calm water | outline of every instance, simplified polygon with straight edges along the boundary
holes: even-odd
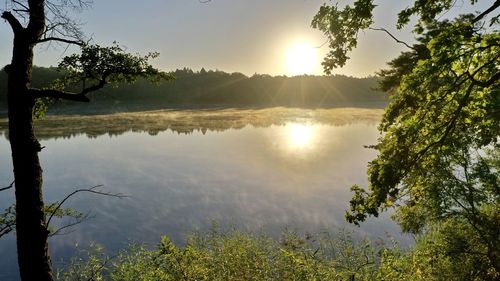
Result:
[[[52,237],[50,241],[55,265],[60,264],[62,258],[72,255],[75,244],[87,245],[91,240],[101,244],[111,252],[121,248],[134,240],[154,245],[162,235],[169,235],[179,244],[190,231],[209,229],[214,220],[223,226],[231,226],[278,235],[284,228],[315,232],[346,226],[343,218],[350,196],[349,187],[354,184],[366,185],[366,163],[376,155],[375,151],[363,148],[363,145],[374,144],[378,135],[376,124],[381,115],[381,110],[334,109],[328,110],[301,110],[269,109],[247,111],[228,110],[216,111],[183,111],[125,114],[110,117],[50,118],[38,124],[38,134],[45,148],[41,154],[45,185],[44,194],[47,202],[59,200],[75,189],[102,184],[107,192],[127,194],[128,198],[120,199],[87,194],[81,194],[69,200],[65,206],[92,213],[93,218],[73,228],[70,234]],[[386,216],[366,222],[361,228],[353,228],[358,235],[375,238],[394,235],[404,242],[409,239],[399,236],[399,229]],[[0,239],[0,280],[15,279],[15,240],[10,236]],[[0,185],[7,185],[12,180],[9,145],[5,136],[0,139]],[[6,208],[13,200],[13,191],[1,192],[0,208]],[[5,121],[0,127],[5,129]]]

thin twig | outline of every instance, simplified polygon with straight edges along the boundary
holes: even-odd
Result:
[[[325,40],[325,42],[324,42],[318,46],[313,47],[319,49],[321,48],[327,44],[328,42],[329,44],[329,40]]]
[[[14,186],[15,181],[12,181],[10,185],[6,187],[0,188],[0,191],[2,191],[10,189]]]
[[[29,7],[28,7],[22,3],[18,1],[14,0],[11,0],[11,1],[20,6],[24,8],[24,9],[29,11]]]
[[[72,231],[61,233],[61,231],[65,229],[76,225],[81,223],[86,220],[90,218],[89,212],[80,218],[75,219],[75,221],[69,223],[57,229],[48,235],[51,237],[58,235],[65,235],[71,233]]]
[[[56,37],[46,37],[36,41],[35,43],[39,43],[50,42],[55,41],[64,43],[77,45],[79,46],[83,46],[85,43],[83,41],[79,40],[74,40],[62,38]]]
[[[55,214],[68,199],[78,193],[85,192],[107,196],[116,197],[122,199],[120,198],[124,198],[129,197],[120,193],[114,193],[116,194],[95,190],[95,189],[104,186],[102,185],[98,185],[87,189],[78,189],[72,192],[63,199],[56,207],[51,213],[46,223],[47,227],[50,224],[51,220]]]
[[[386,29],[384,28],[375,28],[369,27],[370,30],[378,31],[382,31],[386,33],[393,39],[398,43],[405,45],[408,48],[412,49],[416,51],[416,49],[412,46],[411,46],[407,43],[403,41],[402,41],[397,38]]]

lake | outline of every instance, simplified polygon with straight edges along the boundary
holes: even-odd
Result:
[[[168,235],[177,243],[181,244],[190,232],[210,229],[215,222],[221,226],[266,233],[275,236],[287,228],[300,233],[330,231],[340,228],[352,229],[357,237],[382,238],[393,236],[403,243],[410,243],[410,238],[401,235],[399,229],[386,214],[366,222],[360,228],[346,225],[344,215],[351,195],[349,188],[354,184],[367,186],[366,167],[368,162],[376,156],[376,151],[362,147],[375,143],[379,134],[376,128],[383,111],[379,109],[342,108],[332,109],[297,109],[274,108],[270,109],[241,109],[169,110],[94,116],[51,116],[36,122],[37,134],[44,148],[40,155],[44,172],[44,194],[46,202],[59,201],[75,189],[103,185],[102,190],[112,193],[122,193],[129,197],[121,199],[82,193],[68,200],[65,206],[92,214],[90,219],[72,228],[68,234],[52,237],[50,241],[54,264],[58,266],[67,258],[75,253],[75,245],[86,246],[91,241],[101,244],[110,252],[117,251],[133,241],[155,245],[162,235]],[[16,280],[15,239],[11,235],[0,239],[0,280]],[[8,185],[12,180],[10,149],[6,134],[6,119],[0,119],[0,186]],[[0,193],[0,208],[5,209],[14,201],[14,191],[10,190]],[[61,226],[66,221],[57,221]]]

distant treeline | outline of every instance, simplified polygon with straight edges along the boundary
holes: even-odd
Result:
[[[271,107],[277,106],[300,107],[325,107],[348,106],[383,107],[387,101],[386,94],[373,90],[377,83],[377,77],[359,78],[343,76],[299,76],[293,77],[262,75],[256,74],[250,77],[240,73],[229,73],[202,69],[198,72],[185,68],[172,72],[176,79],[155,84],[143,80],[131,85],[119,85],[115,87],[106,87],[100,91],[92,94],[93,107],[103,107],[115,111],[120,108],[124,110],[139,107],[157,108],[177,106],[248,106]],[[48,85],[61,74],[54,68],[35,67],[33,75],[33,87],[43,87]],[[6,73],[2,71],[0,75],[0,108],[6,108]],[[55,108],[74,107],[75,103],[64,102],[57,104]]]

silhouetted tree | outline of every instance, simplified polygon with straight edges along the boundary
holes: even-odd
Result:
[[[34,134],[32,116],[37,104],[47,98],[54,98],[88,102],[87,94],[103,87],[109,82],[120,81],[133,81],[136,76],[148,76],[163,77],[163,74],[149,65],[146,61],[157,54],[151,54],[144,57],[134,56],[125,53],[116,45],[106,48],[87,44],[82,41],[82,35],[76,24],[68,17],[67,9],[81,9],[87,7],[92,1],[82,0],[47,1],[41,0],[12,0],[1,16],[11,27],[14,35],[12,61],[3,69],[8,73],[7,92],[9,127],[9,138],[11,146],[15,183],[16,202],[15,207],[18,260],[21,280],[53,280],[52,269],[47,240],[49,234],[42,194],[42,171],[38,155],[42,148]],[[66,68],[68,76],[60,82],[70,82],[83,81],[83,89],[78,93],[65,92],[61,83],[58,88],[38,89],[32,87],[33,51],[35,45],[46,42],[58,42],[79,45],[82,49],[82,54],[74,55],[64,59],[60,66]]]

